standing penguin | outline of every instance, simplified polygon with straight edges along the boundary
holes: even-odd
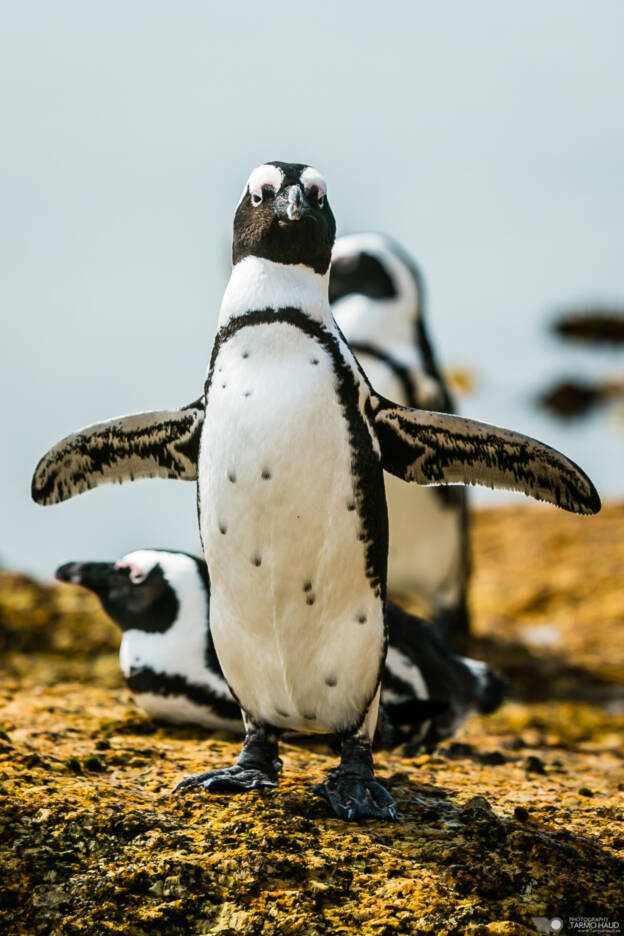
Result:
[[[405,406],[450,413],[454,411],[453,401],[439,369],[427,331],[424,315],[424,289],[420,273],[415,265],[392,240],[375,234],[359,234],[338,238],[333,250],[329,294],[334,316],[376,391]],[[389,521],[388,583],[391,593],[416,591],[425,602],[430,618],[454,646],[465,646],[469,633],[467,601],[469,562],[467,527],[467,496],[465,487],[415,488],[387,473],[385,482]]]
[[[208,570],[204,560],[186,553],[161,549],[137,549],[115,562],[68,562],[57,568],[56,579],[90,589],[99,599],[105,611],[121,629],[120,666],[137,704],[156,721],[197,724],[211,731],[225,730],[239,734],[243,731],[239,708],[229,690],[214,649],[209,625],[210,589]],[[389,646],[382,682],[380,714],[375,741],[387,747],[404,741],[429,746],[452,735],[472,712],[489,713],[502,701],[502,683],[486,664],[454,656],[426,623],[388,602],[386,613]]]
[[[342,740],[341,762],[315,789],[341,818],[396,817],[395,801],[374,776],[371,750],[387,641],[384,615],[387,559],[387,519],[382,470],[421,484],[477,483],[520,491],[578,513],[593,514],[601,508],[597,492],[583,471],[555,450],[519,434],[454,416],[400,407],[374,392],[333,320],[328,301],[329,270],[335,225],[322,176],[310,166],[275,161],[256,167],[247,181],[234,218],[233,271],[224,296],[203,398],[182,409],[135,415],[98,424],[65,439],[44,456],[35,471],[31,493],[39,503],[53,503],[105,482],[151,477],[198,478],[200,529],[211,578],[211,631],[223,673],[242,710],[246,736],[237,764],[185,779],[177,788],[238,791],[277,786],[280,767],[277,739],[283,729],[336,733]]]

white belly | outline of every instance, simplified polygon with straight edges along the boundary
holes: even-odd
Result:
[[[211,631],[224,674],[244,709],[270,724],[302,730],[335,731],[350,726],[361,717],[376,688],[383,644],[383,611],[366,575],[364,543],[360,540],[361,524],[355,505],[348,433],[329,356],[315,340],[289,324],[277,323],[243,328],[225,343],[218,354],[208,399],[200,454],[199,477],[202,538],[211,576]]]
[[[225,731],[241,735],[244,728],[240,719],[232,719],[222,718],[208,706],[199,705],[186,697],[178,695],[164,696],[153,693],[135,693],[134,698],[138,706],[156,721],[177,724],[192,724],[199,725],[210,731]]]

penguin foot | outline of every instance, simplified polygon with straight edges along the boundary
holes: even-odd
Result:
[[[337,768],[329,772],[324,782],[311,787],[313,792],[327,799],[333,811],[338,817],[349,821],[364,818],[375,818],[395,820],[397,816],[397,807],[390,793],[374,779],[361,779]]]
[[[327,774],[325,781],[312,787],[312,791],[328,800],[335,814],[341,819],[352,820],[363,818],[397,819],[397,807],[390,793],[376,780],[374,775],[370,739],[360,736],[350,736],[343,741],[340,765]]]
[[[278,786],[278,778],[276,772],[269,775],[264,769],[240,767],[238,764],[228,768],[216,769],[187,777],[177,784],[173,792],[186,792],[200,787],[213,792],[245,792],[255,789],[266,787],[274,788]]]
[[[244,792],[265,787],[274,788],[278,786],[278,777],[282,767],[275,736],[260,725],[254,724],[245,717],[246,734],[244,744],[236,764],[227,768],[214,769],[203,773],[187,777],[177,784],[173,792],[187,792],[198,787],[215,792]]]

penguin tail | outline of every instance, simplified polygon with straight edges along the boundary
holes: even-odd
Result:
[[[384,707],[389,719],[396,725],[408,725],[417,726],[449,710],[449,702],[441,700],[412,698],[401,702],[393,703],[386,703]]]
[[[507,686],[506,682],[496,675],[489,667],[480,687],[478,698],[478,711],[482,714],[490,714],[499,708],[504,698]]]

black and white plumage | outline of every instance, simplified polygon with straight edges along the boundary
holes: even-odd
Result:
[[[425,298],[421,275],[416,266],[392,240],[380,235],[369,233],[340,237],[333,248],[329,290],[332,311],[352,350],[378,393],[405,406],[451,413],[454,409],[453,400],[440,372],[427,330],[424,314]],[[467,603],[469,560],[467,536],[467,493],[464,487],[410,487],[390,473],[385,478],[389,520],[388,584],[391,592],[417,592],[425,602],[431,618],[454,644],[464,643],[469,630]]]
[[[121,629],[120,666],[137,704],[157,722],[195,724],[212,731],[244,732],[239,709],[224,678],[210,633],[210,582],[205,560],[186,553],[161,549],[137,549],[115,562],[68,562],[58,568],[55,576],[61,581],[86,587],[97,595],[105,611]],[[388,602],[386,612],[389,645],[382,683],[380,715],[375,738],[381,747],[403,742],[433,744],[452,735],[473,712],[491,712],[500,701],[502,684],[486,664],[454,656],[426,623]]]
[[[453,416],[402,407],[376,395],[336,325],[329,309],[328,280],[335,225],[321,175],[309,166],[276,162],[257,167],[249,178],[235,214],[233,248],[234,268],[223,299],[203,401],[192,410],[195,430],[189,439],[188,409],[164,423],[161,445],[168,450],[181,436],[188,451],[200,436],[198,468],[200,528],[211,577],[211,632],[224,675],[243,712],[247,736],[237,765],[186,779],[179,787],[237,791],[277,785],[280,766],[276,737],[285,729],[338,733],[342,738],[341,763],[315,790],[328,799],[337,816],[349,819],[363,816],[394,817],[397,810],[389,794],[375,779],[371,754],[387,640],[384,617],[387,552],[387,519],[382,470],[422,484],[477,483],[521,491],[579,513],[595,513],[601,505],[592,483],[580,469],[559,453],[527,437]],[[47,503],[70,496],[77,465],[75,436],[40,461],[33,480],[33,496],[39,499],[44,477]],[[80,464],[80,486],[116,480],[115,449],[125,444],[126,426],[136,431],[136,416],[116,421],[107,454],[98,449],[97,470],[89,472]],[[172,466],[155,462],[151,453],[145,474],[169,478]],[[80,434],[81,454],[91,446],[89,429]],[[142,417],[154,429],[154,414]]]
[[[32,485],[32,496],[37,503],[49,506],[106,483],[118,483],[156,477],[183,480],[196,480],[200,432],[204,414],[203,399],[176,410],[167,410],[136,414],[92,425],[67,437],[49,451],[37,467]]]
[[[138,705],[156,721],[196,724],[213,731],[241,732],[240,711],[225,682],[211,638],[209,625],[210,585],[205,561],[186,553],[167,550],[141,549],[127,554],[116,562],[68,562],[56,569],[56,577],[61,581],[82,586],[96,594],[106,612],[121,629],[120,664],[123,675]]]

